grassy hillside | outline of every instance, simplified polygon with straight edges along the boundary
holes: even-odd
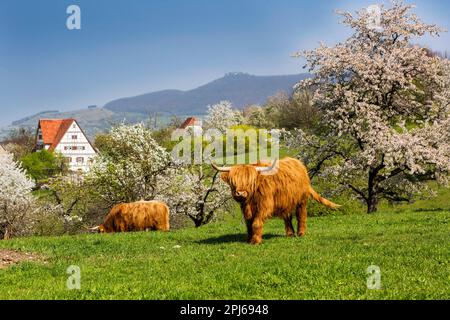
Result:
[[[85,235],[48,238],[34,238],[0,241],[0,248],[10,248],[39,254],[47,258],[45,262],[25,262],[0,271],[0,299],[44,298],[51,299],[230,299],[450,299],[450,190],[445,190],[433,201],[420,201],[411,206],[385,207],[376,215],[357,214],[311,218],[309,222],[309,234],[304,238],[284,238],[283,221],[273,220],[266,224],[264,242],[260,247],[245,244],[244,228],[239,215],[230,215],[223,221],[198,229],[187,229],[164,233],[137,233],[106,235]],[[81,269],[81,290],[66,290],[66,270],[69,265],[78,265]],[[368,290],[366,268],[374,264],[381,268],[382,290]]]
[[[34,132],[38,124],[39,119],[44,118],[58,119],[71,118],[76,118],[85,132],[91,139],[98,133],[106,131],[110,129],[112,125],[125,121],[128,123],[135,123],[145,121],[149,115],[132,113],[115,112],[102,108],[96,108],[94,109],[84,109],[62,112],[54,111],[41,113],[16,121],[11,125],[0,129],[0,138],[7,136],[11,130],[21,128],[27,128]]]
[[[123,122],[131,124],[144,122],[145,124],[151,117],[151,126],[155,124],[157,128],[165,127],[170,121],[172,116],[167,113],[158,113],[156,124],[154,119],[154,114],[150,114],[127,112],[115,112],[102,108],[96,108],[94,109],[84,109],[62,112],[52,111],[41,113],[16,121],[11,125],[1,128],[0,129],[0,139],[7,137],[10,132],[15,129],[24,128],[28,129],[34,132],[37,127],[39,119],[46,118],[54,119],[75,118],[89,138],[93,140],[96,134],[106,132],[110,130],[112,126]],[[184,115],[181,114],[177,116],[182,120],[189,116],[199,116],[194,114]]]

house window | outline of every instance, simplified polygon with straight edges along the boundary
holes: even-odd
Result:
[[[80,148],[81,150],[85,150],[85,146],[81,146]]]
[[[83,164],[84,162],[84,158],[82,157],[78,157],[77,156],[76,161],[78,164]]]
[[[73,146],[72,145],[71,150],[78,150],[78,147],[77,146]]]
[[[43,138],[42,134],[39,134],[38,139],[40,140],[44,139]]]
[[[64,158],[65,163],[66,163],[68,164],[72,162],[72,158],[71,157],[68,157]]]
[[[77,140],[77,135],[72,135],[72,139],[75,140]]]

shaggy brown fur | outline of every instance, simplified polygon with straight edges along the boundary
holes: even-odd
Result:
[[[157,201],[140,201],[132,203],[120,204],[113,207],[111,211],[106,218],[104,223],[98,227],[98,231],[102,233],[105,232],[127,232],[134,231],[159,230],[168,231],[170,227],[169,222],[169,208],[165,203]]]
[[[285,228],[287,236],[294,236],[294,229],[292,223],[292,214],[295,209],[298,226],[297,235],[302,236],[306,233],[307,210],[307,203],[310,197],[328,207],[335,209],[339,206],[322,197],[312,188],[306,167],[301,162],[296,159],[290,158],[286,158],[277,162],[277,167],[270,172],[265,173],[257,171],[254,165],[241,165],[232,167],[229,172],[224,172],[220,175],[224,181],[230,185],[233,198],[241,204],[241,208],[246,222],[248,234],[248,243],[257,244],[261,243],[262,239],[263,224],[269,217],[276,216],[283,218],[285,223]],[[270,166],[270,164],[263,163],[256,166]]]

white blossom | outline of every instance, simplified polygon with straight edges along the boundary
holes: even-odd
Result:
[[[102,152],[97,156],[91,169],[87,176],[87,180],[95,186],[100,196],[105,200],[112,205],[119,202],[131,202],[144,199],[149,200],[153,199],[157,193],[157,188],[156,183],[165,170],[170,166],[170,154],[153,139],[151,135],[151,131],[147,129],[141,124],[128,126],[124,124],[111,129],[110,136],[115,146],[106,152]]]
[[[391,7],[382,9],[381,28],[370,28],[368,22],[370,18],[367,11],[361,10],[355,15],[342,11],[343,23],[354,29],[353,35],[344,42],[330,48],[323,44],[315,50],[298,53],[305,58],[309,69],[315,76],[298,84],[297,88],[316,88],[313,101],[325,114],[326,132],[320,141],[299,131],[290,141],[299,147],[312,146],[314,151],[310,155],[320,167],[329,161],[330,165],[323,173],[335,177],[375,206],[379,198],[385,197],[391,200],[408,200],[406,189],[418,191],[425,180],[435,178],[445,182],[450,171],[450,65],[448,60],[433,55],[427,50],[410,42],[427,34],[437,36],[442,30],[434,25],[425,24],[411,11],[413,7],[394,0]]]
[[[160,180],[160,185],[161,191],[156,197],[156,199],[166,202],[174,214],[182,214],[191,218],[197,226],[207,223],[214,219],[218,210],[224,206],[230,198],[228,189],[225,183],[224,184],[215,172],[212,178],[182,167],[170,170],[166,178]]]
[[[218,130],[224,134],[226,133],[226,130],[232,127],[243,123],[243,116],[241,112],[233,109],[231,103],[227,101],[222,101],[217,104],[208,107],[208,111],[205,120],[205,129],[214,129]]]
[[[11,154],[0,154],[0,233],[4,238],[8,238],[18,232],[21,226],[20,225],[27,214],[31,205],[33,202],[31,192],[34,185],[33,181],[27,177],[20,165],[13,161],[13,158]]]
[[[204,224],[214,217],[215,212],[225,203],[227,193],[221,191],[223,187],[218,181],[190,170],[172,159],[169,152],[153,139],[151,130],[139,124],[134,126],[121,125],[111,130],[110,137],[114,143],[114,147],[107,151],[99,154],[86,178],[87,182],[94,186],[99,196],[112,206],[121,202],[132,202],[142,200],[161,200],[168,204],[172,215],[185,215],[189,217],[196,223]]]

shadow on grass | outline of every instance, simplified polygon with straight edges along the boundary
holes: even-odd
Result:
[[[221,236],[197,241],[197,243],[202,244],[213,244],[234,243],[246,243],[247,239],[247,234],[240,233],[238,234],[230,234]],[[280,238],[285,237],[284,235],[276,234],[272,234],[268,233],[270,234],[264,234],[263,237],[263,241],[268,240],[274,238]]]

